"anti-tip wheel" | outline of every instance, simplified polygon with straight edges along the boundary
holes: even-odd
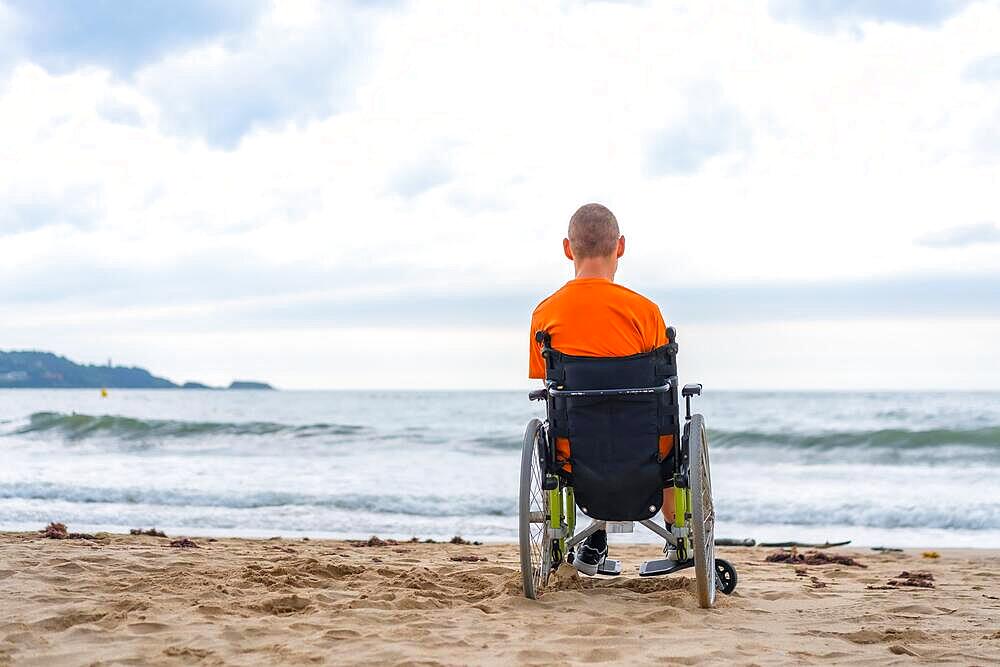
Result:
[[[716,574],[715,581],[717,589],[722,593],[726,595],[731,595],[736,588],[738,582],[738,578],[736,570],[733,565],[724,559],[716,558],[715,563]]]

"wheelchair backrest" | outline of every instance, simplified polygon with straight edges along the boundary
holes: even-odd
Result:
[[[564,354],[548,346],[544,335],[543,354],[546,360],[546,381],[551,390],[547,405],[551,437],[568,439],[570,443],[573,484],[577,503],[586,514],[596,519],[611,520],[642,520],[654,516],[661,508],[664,480],[673,475],[672,456],[661,462],[659,455],[659,436],[672,436],[674,450],[679,447],[679,420],[676,357],[677,345],[673,342],[647,353],[621,357],[583,357]],[[567,395],[563,392],[663,387],[669,382],[670,390],[642,393],[630,392],[607,395]]]

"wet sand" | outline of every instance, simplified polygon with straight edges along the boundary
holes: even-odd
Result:
[[[1000,661],[1000,552],[989,550],[942,550],[938,559],[923,558],[920,551],[886,554],[860,549],[834,549],[869,567],[769,563],[764,560],[775,549],[719,549],[738,569],[741,583],[735,596],[720,596],[716,610],[698,609],[690,572],[651,580],[637,577],[638,562],[660,555],[656,546],[612,544],[613,556],[624,559],[624,575],[616,579],[580,579],[567,567],[537,602],[522,598],[515,544],[464,545],[409,543],[363,546],[337,541],[194,539],[197,548],[172,547],[170,538],[114,535],[93,539],[46,539],[36,534],[0,533],[0,665],[183,664],[225,665],[316,664],[461,665],[468,664],[709,664],[912,663],[994,664]],[[903,572],[931,574],[934,588],[886,585]]]

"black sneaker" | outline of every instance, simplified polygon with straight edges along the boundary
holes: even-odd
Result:
[[[589,576],[596,575],[598,568],[606,560],[608,553],[607,541],[603,539],[603,544],[600,548],[591,545],[589,538],[585,543],[580,546],[573,561],[574,567],[580,572]]]

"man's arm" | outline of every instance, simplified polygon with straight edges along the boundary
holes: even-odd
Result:
[[[666,332],[666,325],[661,313],[659,307],[654,304],[654,321],[652,329],[652,335],[653,341],[650,350],[655,349],[670,342]]]
[[[541,352],[539,344],[535,341],[535,337],[537,322],[533,316],[529,336],[529,371],[528,375],[529,379],[545,379],[545,364]]]

